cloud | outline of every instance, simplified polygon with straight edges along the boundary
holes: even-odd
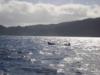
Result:
[[[0,4],[0,24],[8,26],[23,25],[28,25],[32,24],[30,25],[39,24],[50,24],[54,23],[53,24],[62,22],[66,22],[70,21],[83,19],[86,18],[91,18],[100,17],[100,6],[98,5],[94,5],[90,6],[92,5],[75,4],[69,4],[57,5],[53,4],[39,3],[34,4],[29,2],[16,0],[10,0],[6,2],[5,1],[1,1]]]

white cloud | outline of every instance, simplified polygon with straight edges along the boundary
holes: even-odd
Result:
[[[61,5],[47,4],[39,3],[33,4],[29,2],[16,0],[10,0],[7,2],[1,1],[0,4],[0,24],[7,25],[22,25],[37,24],[46,24],[55,23],[66,22],[75,20],[79,20],[85,18],[91,18],[100,17],[100,7],[99,5],[95,5],[91,6],[92,5],[75,4],[67,4]]]

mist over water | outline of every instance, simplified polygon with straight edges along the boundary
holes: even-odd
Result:
[[[82,37],[51,37],[43,36],[45,37],[39,36],[0,36],[0,75],[37,75],[99,75],[100,73],[100,38]],[[48,45],[48,42],[54,43],[54,45]],[[69,43],[69,41],[71,45],[69,46],[64,45],[68,43]]]

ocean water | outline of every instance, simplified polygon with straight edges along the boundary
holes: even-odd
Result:
[[[100,38],[99,38],[93,37],[95,38],[87,37],[58,37],[36,36],[0,36],[0,75],[100,75]],[[48,45],[48,42],[54,43],[54,45]],[[68,43],[69,43],[69,41],[71,45],[69,46],[64,45]]]

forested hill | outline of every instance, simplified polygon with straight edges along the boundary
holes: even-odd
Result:
[[[88,19],[76,21],[70,22],[66,22],[57,24],[43,25],[32,25],[23,27],[19,26],[15,27],[5,27],[2,25],[0,25],[0,35],[26,35],[41,36],[88,36],[86,37],[90,36],[95,37],[100,37],[100,18],[96,18],[94,19]]]

